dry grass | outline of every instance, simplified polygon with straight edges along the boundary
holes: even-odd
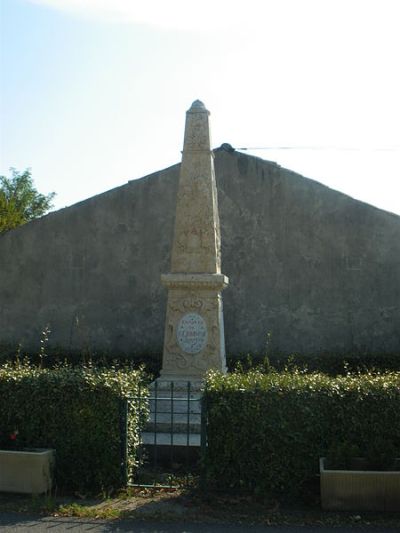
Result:
[[[94,499],[79,497],[53,497],[49,496],[33,497],[0,494],[0,511],[13,511],[58,516],[71,516],[84,518],[113,520],[127,518],[148,520],[214,522],[257,523],[269,525],[367,525],[391,527],[400,526],[400,513],[393,514],[373,513],[338,513],[321,511],[318,505],[310,506],[283,506],[276,500],[262,500],[247,496],[212,494],[203,495],[199,492],[182,489],[145,489],[136,488],[123,491],[111,498]]]

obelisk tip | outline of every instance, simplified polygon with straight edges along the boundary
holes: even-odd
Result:
[[[199,100],[195,100],[192,104],[189,110],[189,111],[194,112],[207,112],[207,110],[203,102]]]

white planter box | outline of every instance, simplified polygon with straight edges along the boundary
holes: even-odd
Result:
[[[23,493],[42,493],[50,491],[52,487],[54,463],[55,459],[55,451],[50,449],[38,449],[40,448],[27,451],[0,450],[0,491],[6,492]]]
[[[329,470],[325,469],[325,458],[320,458],[320,476],[321,498],[322,508],[326,510],[383,511],[400,511],[400,471],[372,471],[350,470]]]

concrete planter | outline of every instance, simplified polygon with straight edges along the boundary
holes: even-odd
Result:
[[[53,472],[55,457],[55,451],[50,449],[41,449],[37,449],[16,451],[12,450],[0,450],[0,491],[6,492],[23,493],[34,493],[38,494],[50,491],[52,487]]]
[[[374,471],[352,470],[329,470],[325,468],[325,458],[320,458],[320,474],[321,500],[322,508],[326,510],[383,511],[399,511],[400,507],[400,471]]]

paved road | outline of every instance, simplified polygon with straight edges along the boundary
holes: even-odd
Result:
[[[49,531],[53,533],[101,533],[118,532],[147,533],[268,533],[392,533],[399,532],[400,528],[389,528],[358,526],[352,527],[288,526],[272,526],[225,524],[173,523],[151,522],[140,522],[133,520],[125,520],[111,521],[57,517],[42,517],[13,513],[0,513],[0,533],[39,533],[43,531]]]

